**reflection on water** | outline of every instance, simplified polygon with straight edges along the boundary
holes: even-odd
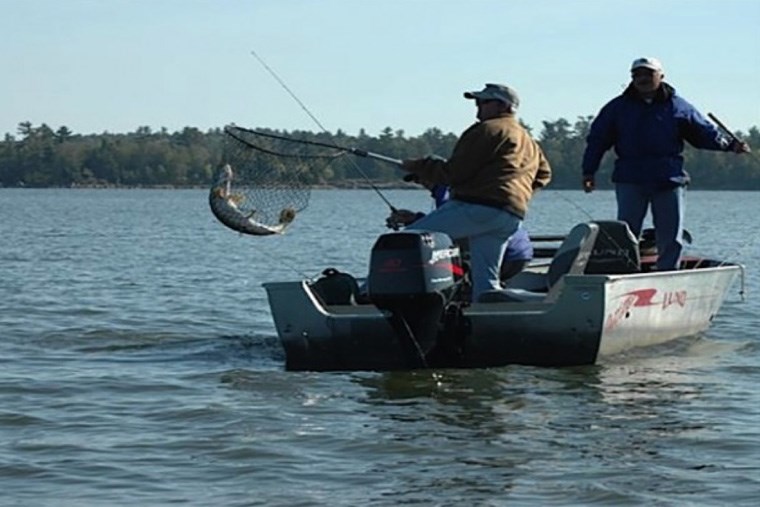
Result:
[[[420,370],[422,371],[381,373],[374,377],[358,379],[358,383],[367,388],[366,403],[386,407],[389,417],[401,421],[422,421],[432,418],[442,424],[455,426],[485,436],[493,436],[507,431],[497,414],[519,409],[524,402],[510,385],[500,370]],[[401,407],[394,412],[393,407]]]
[[[452,496],[475,491],[510,492],[510,498],[521,498],[527,476],[556,494],[577,488],[578,481],[587,481],[583,491],[589,501],[616,502],[646,502],[672,494],[697,494],[706,488],[697,478],[680,477],[688,471],[713,470],[727,466],[691,451],[692,446],[723,439],[711,413],[720,406],[706,391],[713,390],[720,377],[713,373],[722,354],[732,352],[733,345],[695,337],[617,358],[617,363],[598,366],[552,369],[514,366],[485,370],[446,370],[381,373],[352,379],[366,390],[366,396],[360,399],[381,422],[390,440],[424,442],[448,456],[462,482],[445,484]],[[429,476],[410,473],[404,479],[410,490],[430,486]],[[429,466],[441,467],[443,463],[431,460]],[[678,474],[680,483],[673,485],[673,474]]]
[[[555,393],[555,407],[566,407],[571,411],[581,413],[593,404],[603,418],[636,420],[657,417],[657,411],[667,407],[668,403],[681,404],[699,395],[702,385],[711,383],[709,377],[699,370],[709,367],[720,353],[726,353],[737,345],[713,342],[700,337],[690,337],[660,346],[638,350],[613,358],[613,362],[601,365],[555,369],[514,366],[491,369],[461,370],[424,370],[408,372],[391,372],[356,378],[356,382],[368,389],[365,403],[387,407],[425,405],[425,410],[403,411],[402,420],[434,417],[439,422],[471,430],[483,426],[493,427],[495,421],[499,421],[500,432],[514,429],[514,416],[547,393]],[[561,416],[554,411],[547,413],[543,422],[547,424]]]

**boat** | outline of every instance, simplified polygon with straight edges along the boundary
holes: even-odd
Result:
[[[368,275],[361,279],[330,267],[320,279],[264,283],[277,333],[285,351],[287,371],[386,371],[425,368],[487,368],[513,364],[558,367],[598,364],[636,348],[651,346],[703,332],[711,325],[739,274],[743,280],[744,268],[740,264],[699,256],[684,256],[677,271],[655,271],[656,253],[643,249],[623,221],[590,221],[575,225],[556,247],[547,249],[551,258],[539,259],[506,283],[504,289],[483,294],[476,302],[469,302],[466,262],[458,245],[444,234],[410,229],[380,235],[372,250]]]

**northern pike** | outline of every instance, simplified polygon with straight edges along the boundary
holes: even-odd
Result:
[[[267,225],[255,220],[256,210],[246,213],[239,208],[238,204],[243,196],[232,191],[233,170],[227,163],[220,171],[214,184],[210,189],[209,198],[209,205],[214,216],[224,225],[231,229],[241,233],[253,235],[269,235],[282,233],[285,228],[293,221],[296,215],[296,209],[287,207],[280,211],[278,223],[274,225]]]

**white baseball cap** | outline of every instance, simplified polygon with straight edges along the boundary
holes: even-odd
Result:
[[[631,66],[631,72],[639,68],[645,68],[662,73],[663,69],[662,63],[658,59],[651,57],[642,57],[634,60]]]

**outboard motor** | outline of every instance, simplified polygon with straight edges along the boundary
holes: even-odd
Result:
[[[435,347],[439,330],[446,307],[463,274],[459,249],[445,233],[408,229],[403,231],[385,234],[379,237],[372,250],[367,284],[369,300],[377,307],[390,312],[389,320],[400,341],[410,367],[427,367],[427,355]]]

